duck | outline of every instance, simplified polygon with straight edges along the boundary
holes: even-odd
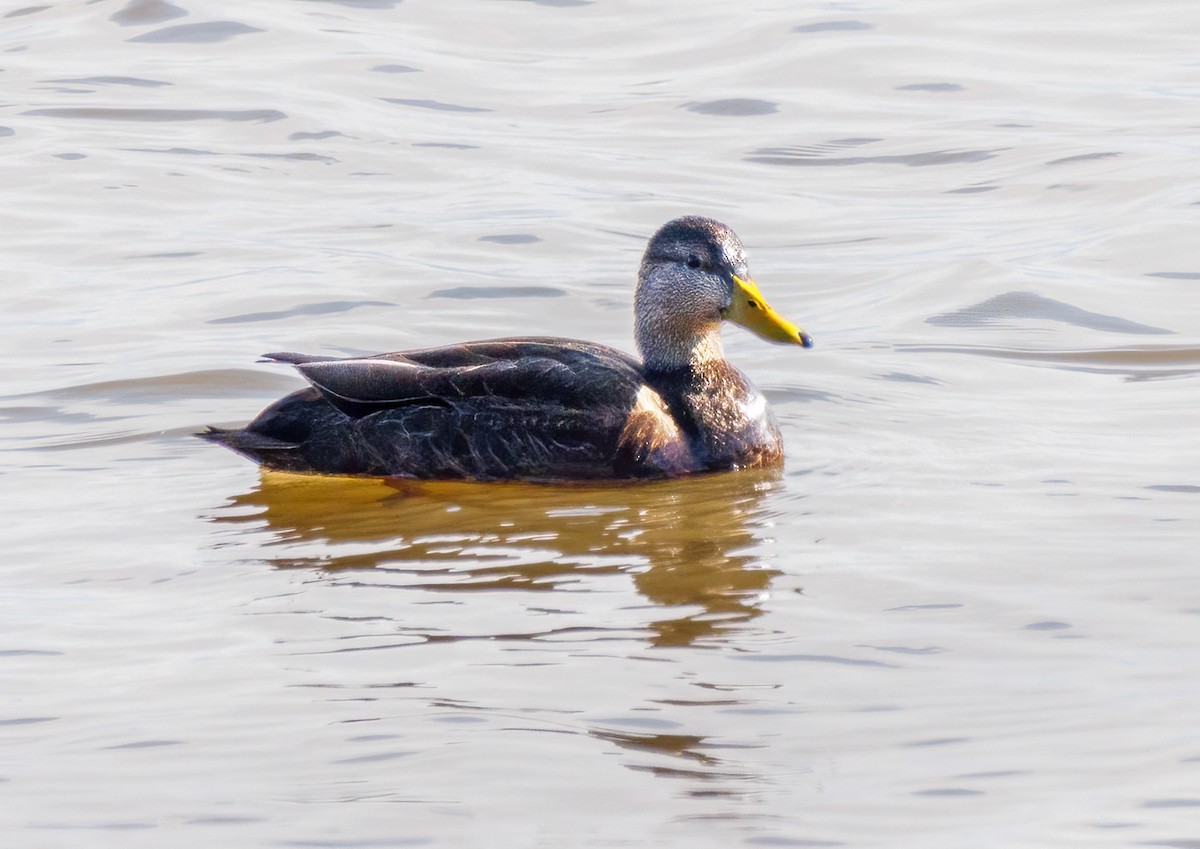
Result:
[[[640,358],[603,344],[558,337],[508,337],[347,359],[287,352],[264,354],[265,361],[292,365],[310,385],[274,402],[243,428],[210,427],[198,436],[248,457],[267,470],[296,473],[443,480],[563,482],[678,478],[686,475],[781,466],[784,454],[780,429],[763,393],[724,357],[720,334],[723,322],[737,324],[769,342],[812,348],[809,334],[771,309],[749,273],[744,245],[731,228],[709,217],[685,216],[668,221],[651,236],[641,260],[634,297],[634,339]]]

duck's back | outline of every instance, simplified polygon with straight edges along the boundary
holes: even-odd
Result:
[[[358,359],[331,359],[292,354],[268,354],[268,358],[294,364],[313,385],[272,404],[244,429],[210,431],[207,436],[270,468],[286,471],[437,478],[558,480],[672,476],[704,468],[660,396],[647,386],[638,361],[610,347],[571,340],[541,338],[496,340]]]

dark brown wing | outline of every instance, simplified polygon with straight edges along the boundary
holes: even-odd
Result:
[[[571,340],[537,338],[496,340],[355,359],[332,359],[293,354],[270,354],[269,359],[293,363],[314,386],[274,403],[244,430],[217,432],[208,436],[268,466],[293,471],[445,478],[562,480],[671,475],[695,469],[690,450],[657,394],[645,385],[640,366],[631,356],[605,346]]]
[[[451,404],[467,399],[487,397],[520,402],[542,402],[572,406],[630,402],[642,382],[640,364],[629,355],[607,346],[557,338],[519,338],[486,341],[352,359],[334,359],[287,353],[266,354],[267,359],[291,363],[339,410],[353,417],[420,402]]]

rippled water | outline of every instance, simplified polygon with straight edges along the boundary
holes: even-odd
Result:
[[[864,4],[341,1],[239,4],[111,0],[0,8],[0,151],[4,168],[4,287],[0,295],[0,489],[6,520],[0,588],[0,825],[10,846],[853,846],[1200,846],[1200,439],[1200,270],[1199,11],[1184,0]],[[573,335],[629,348],[631,283],[646,236],[669,217],[697,211],[725,220],[742,235],[764,293],[817,339],[810,353],[727,332],[728,354],[769,393],[789,448],[785,471],[622,488],[410,484],[272,476],[189,435],[206,424],[236,425],[302,382],[286,368],[254,362],[261,351],[374,352],[516,333]]]

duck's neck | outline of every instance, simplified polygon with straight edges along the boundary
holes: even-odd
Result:
[[[673,332],[671,327],[644,327],[640,320],[634,335],[646,372],[667,373],[699,368],[714,363],[725,361],[719,334],[719,324],[715,324],[702,334]]]
[[[724,360],[720,337],[721,316],[714,308],[707,316],[696,292],[678,287],[671,279],[661,280],[654,273],[643,270],[635,296],[635,340],[646,370],[654,372],[674,372]]]

